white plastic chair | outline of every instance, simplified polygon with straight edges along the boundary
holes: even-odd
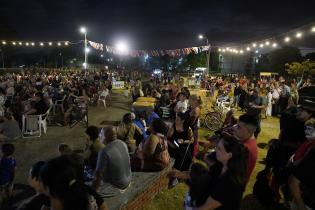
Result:
[[[105,108],[106,108],[106,97],[102,96],[99,96],[98,101],[98,102],[102,102]]]
[[[47,129],[47,119],[50,112],[52,108],[52,106],[50,106],[46,113],[41,115],[23,115],[22,118],[22,137],[25,138],[40,137],[42,133],[41,134],[42,127],[44,132],[46,135]]]
[[[67,95],[64,95],[62,99],[60,100],[56,100],[54,104],[53,105],[53,113],[55,116],[56,112],[57,107],[60,107],[62,109],[63,104],[65,99],[66,99]]]

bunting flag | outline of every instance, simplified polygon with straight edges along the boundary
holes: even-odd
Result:
[[[209,46],[200,46],[198,47],[194,47],[178,49],[166,50],[133,50],[129,52],[129,55],[133,57],[139,57],[148,55],[152,57],[156,57],[163,56],[167,55],[173,57],[178,57],[187,55],[193,53],[197,54],[209,50]],[[113,54],[119,54],[119,51],[115,49],[117,48],[111,46],[105,45],[105,48],[106,52]],[[102,50],[103,49],[103,45],[101,44],[89,41],[90,45],[94,47],[95,49],[99,49],[101,45]]]
[[[92,41],[88,41],[88,42],[90,45],[91,46],[95,49],[98,50],[103,51],[103,44],[94,42]]]

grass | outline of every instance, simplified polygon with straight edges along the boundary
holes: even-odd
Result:
[[[279,133],[279,119],[271,117],[266,119],[262,120],[262,130],[257,140],[259,150],[258,159],[255,168],[247,186],[244,196],[249,195],[252,193],[253,186],[255,182],[257,173],[264,168],[263,160],[266,156],[267,151],[266,146],[269,140],[273,138],[277,138]],[[155,199],[146,206],[143,210],[166,210],[183,209],[183,200],[184,196],[188,189],[188,188],[183,182],[174,188],[170,190],[165,190],[161,193],[155,197]],[[202,127],[199,131],[199,136],[202,141],[210,134],[207,130]],[[252,206],[251,209],[259,209],[257,208]],[[254,205],[253,203],[248,205]]]

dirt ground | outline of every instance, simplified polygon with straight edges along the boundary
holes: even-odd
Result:
[[[65,143],[75,150],[82,150],[84,147],[85,139],[84,135],[85,127],[82,125],[78,124],[72,128],[67,127],[49,126],[46,134],[42,134],[42,136],[38,138],[19,139],[13,142],[16,148],[14,156],[17,161],[17,171],[15,181],[15,204],[28,195],[30,190],[27,186],[27,173],[32,164],[41,160],[47,160],[58,155],[58,144]],[[123,115],[130,110],[130,101],[117,90],[113,90],[111,97],[109,106],[105,108],[105,107],[101,105],[89,107],[89,125],[102,126],[108,122],[120,121]]]

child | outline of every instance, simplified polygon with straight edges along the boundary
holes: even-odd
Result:
[[[13,186],[13,182],[15,175],[16,165],[16,161],[14,157],[12,157],[13,154],[15,150],[14,144],[6,143],[2,145],[2,151],[3,155],[0,162],[0,192],[5,198],[9,198],[12,196]]]

